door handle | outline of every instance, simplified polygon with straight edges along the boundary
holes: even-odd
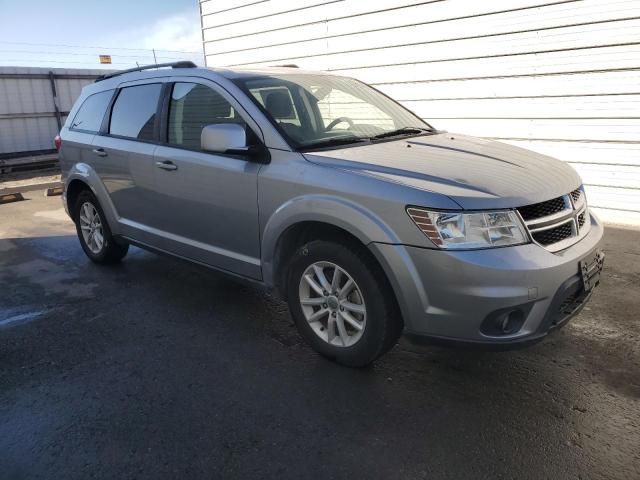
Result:
[[[101,157],[105,157],[108,155],[106,151],[102,148],[96,148],[92,150],[95,154]]]
[[[165,170],[172,171],[176,170],[178,169],[177,165],[174,164],[170,161],[158,161],[155,163],[157,167]]]

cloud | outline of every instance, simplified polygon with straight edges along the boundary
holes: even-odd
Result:
[[[182,60],[191,60],[203,66],[201,26],[198,14],[190,11],[162,18],[147,24],[142,24],[135,29],[129,29],[109,35],[101,40],[102,44],[122,46],[122,49],[112,48],[114,65],[117,61],[117,68],[125,68],[124,63],[135,66],[136,62],[143,64],[153,63],[153,54],[150,50],[155,49],[158,63]],[[125,49],[141,49],[134,51]]]
[[[199,18],[191,14],[181,14],[161,19],[146,30],[142,41],[143,47],[151,49],[166,50],[202,51],[202,41]]]

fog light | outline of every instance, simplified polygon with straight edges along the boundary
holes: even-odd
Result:
[[[523,315],[521,310],[514,310],[505,315],[502,320],[501,327],[503,334],[512,334],[518,331],[523,322]]]
[[[527,304],[499,310],[493,312],[486,317],[482,323],[480,330],[484,335],[491,336],[498,336],[511,335],[517,333],[522,327],[531,308],[531,304]]]

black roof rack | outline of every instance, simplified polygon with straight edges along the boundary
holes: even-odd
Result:
[[[280,65],[275,65],[272,67],[281,68],[299,68],[299,66],[295,64],[282,64]]]
[[[166,67],[177,68],[197,68],[197,65],[191,61],[179,61],[175,62],[147,65],[118,71],[98,77],[94,82],[98,82],[106,79],[111,78],[128,73],[137,72],[146,70]]]

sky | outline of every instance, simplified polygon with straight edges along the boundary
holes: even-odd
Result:
[[[156,50],[157,63],[181,60],[191,60],[198,64],[203,64],[201,35],[198,0],[109,0],[105,1],[79,0],[0,0],[0,66],[27,66],[55,68],[102,68],[119,69],[154,63],[152,48]],[[112,65],[101,65],[98,58],[100,54],[112,55]]]

